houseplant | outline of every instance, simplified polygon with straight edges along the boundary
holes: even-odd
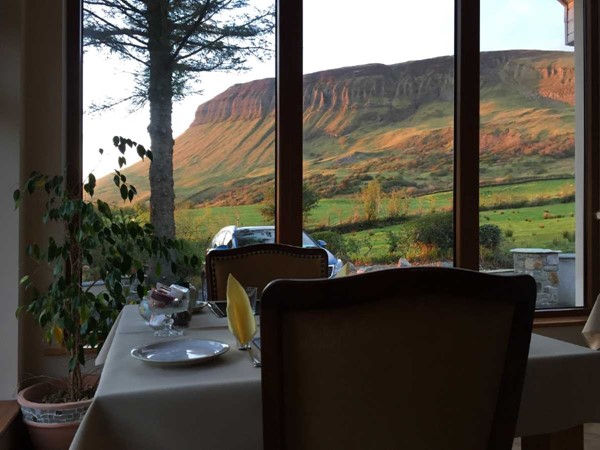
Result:
[[[144,282],[148,274],[148,262],[159,275],[161,263],[171,263],[171,271],[176,273],[176,262],[181,243],[155,236],[152,226],[147,223],[138,223],[134,216],[121,209],[112,208],[105,201],[93,199],[97,180],[91,173],[84,183],[85,199],[74,196],[67,190],[63,176],[47,176],[34,171],[21,189],[14,191],[14,203],[18,208],[25,196],[46,195],[46,201],[42,219],[45,224],[56,223],[61,230],[57,237],[50,236],[45,245],[32,244],[27,246],[27,254],[37,263],[36,270],[49,270],[50,283],[42,287],[29,274],[20,279],[26,290],[27,302],[16,311],[18,316],[22,311],[31,314],[43,329],[45,340],[63,346],[68,354],[68,375],[65,387],[57,392],[49,386],[24,390],[18,396],[26,402],[24,413],[26,422],[40,422],[40,417],[36,416],[30,402],[44,401],[37,398],[26,398],[28,394],[43,392],[45,396],[52,389],[52,403],[71,403],[89,399],[91,394],[82,375],[86,348],[99,349],[119,312],[126,303],[130,293],[127,284],[135,287],[135,295],[141,298],[148,292]],[[135,148],[139,157],[152,159],[151,151],[128,139],[114,136],[113,143],[121,153],[118,160],[120,169],[126,164],[125,153],[128,148]],[[116,169],[113,179],[123,201],[131,202],[137,194],[136,188],[127,182],[126,176]],[[92,294],[94,283],[84,284],[81,276],[86,266],[93,267],[99,281],[104,282],[104,293]],[[182,263],[193,266],[198,263],[197,258],[186,256]],[[62,410],[58,415],[66,415]],[[73,429],[73,420],[69,424]]]

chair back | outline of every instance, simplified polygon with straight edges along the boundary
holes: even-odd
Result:
[[[257,244],[231,249],[209,251],[206,256],[206,276],[208,301],[226,300],[227,279],[230,273],[244,286],[256,286],[259,299],[265,286],[272,281],[279,278],[298,279],[328,278],[328,257],[326,251],[320,248],[305,248],[279,244]]]
[[[270,284],[263,293],[261,309],[261,331],[264,446],[266,450],[322,450],[382,449],[511,450],[526,366],[536,297],[536,284],[530,276],[500,276],[449,268],[404,268],[386,270],[337,279],[315,280],[279,280]]]

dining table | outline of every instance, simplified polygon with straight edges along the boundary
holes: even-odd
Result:
[[[144,449],[251,450],[262,450],[261,370],[253,365],[248,352],[238,350],[235,339],[229,330],[226,318],[218,317],[205,308],[195,315],[181,338],[158,338],[139,314],[136,305],[128,305],[122,311],[96,361],[103,367],[96,395],[75,436],[70,450]],[[522,438],[521,449],[583,449],[583,423],[600,422],[600,353],[590,349],[539,335],[532,335],[521,405],[515,435]],[[170,339],[205,339],[223,342],[230,346],[229,351],[202,364],[179,367],[154,366],[130,356],[133,348]],[[556,442],[567,443],[556,447]]]

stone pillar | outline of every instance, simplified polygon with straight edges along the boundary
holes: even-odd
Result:
[[[560,300],[558,295],[559,285],[559,258],[558,256],[561,251],[556,250],[533,248],[517,248],[510,251],[513,253],[514,267],[514,273],[531,275],[535,279],[537,287],[537,293],[536,308],[555,308],[560,306]]]

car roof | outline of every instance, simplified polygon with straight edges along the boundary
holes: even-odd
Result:
[[[267,229],[271,230],[275,228],[273,225],[265,225],[261,226],[246,226],[238,227],[232,226],[237,230],[262,230]]]
[[[233,233],[240,231],[251,231],[272,230],[276,229],[274,225],[268,225],[248,226],[244,226],[238,227],[234,225],[229,225],[221,228],[217,234],[223,231],[230,231]],[[306,231],[302,230],[303,234],[307,235]]]

